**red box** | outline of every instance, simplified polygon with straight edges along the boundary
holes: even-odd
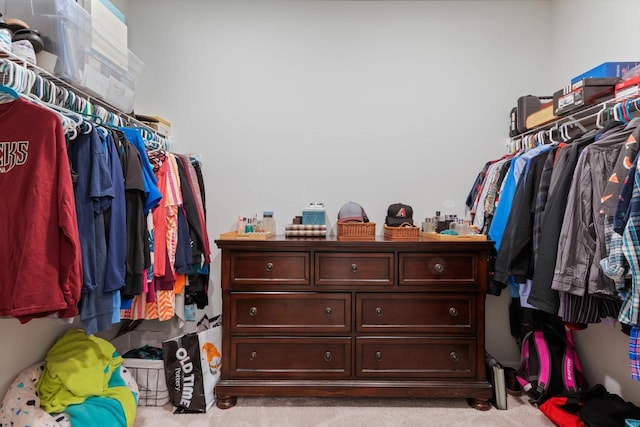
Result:
[[[636,76],[627,80],[617,83],[615,87],[615,99],[625,99],[633,97],[637,97],[640,93],[640,76]]]

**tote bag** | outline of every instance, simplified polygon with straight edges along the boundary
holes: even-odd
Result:
[[[204,413],[215,403],[215,385],[220,376],[221,362],[221,321],[219,315],[211,319],[206,316],[198,323],[196,331],[184,334],[163,342],[163,353],[166,381],[170,399],[174,407],[174,413]]]

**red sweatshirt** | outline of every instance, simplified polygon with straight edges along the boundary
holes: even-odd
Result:
[[[21,98],[12,102],[0,104],[0,316],[12,316],[24,323],[34,318],[56,313],[61,317],[72,317],[77,315],[82,283],[80,247],[69,161],[67,156],[64,131],[59,116],[51,110]]]

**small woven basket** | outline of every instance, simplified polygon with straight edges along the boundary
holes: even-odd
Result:
[[[337,226],[338,234],[337,236],[338,240],[375,240],[375,236],[376,222],[361,223],[355,222],[351,222],[349,223],[338,223]]]
[[[384,238],[388,240],[420,240],[420,228],[415,226],[407,227],[390,227],[385,224],[384,227]]]

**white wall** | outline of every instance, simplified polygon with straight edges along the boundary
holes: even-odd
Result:
[[[551,68],[532,66],[530,58],[548,55],[551,3],[547,1],[237,1],[182,1],[135,0],[127,3],[130,48],[147,64],[137,90],[136,112],[161,115],[171,121],[175,137],[175,151],[201,154],[207,187],[208,224],[211,237],[233,228],[236,217],[274,209],[279,231],[311,201],[324,201],[332,225],[342,204],[352,199],[361,203],[380,231],[388,204],[399,201],[413,205],[417,221],[436,212],[464,214],[464,199],[484,162],[504,154],[509,112],[520,94],[542,92],[551,76]],[[517,365],[518,350],[508,331],[507,296],[487,298],[487,348],[500,359]],[[216,255],[213,278],[219,279]]]
[[[614,59],[639,58],[638,52],[625,53],[640,30],[633,28],[633,13],[616,17],[629,38],[614,49],[596,36],[570,35],[566,19],[590,23],[589,9],[564,1],[464,1],[182,0],[119,0],[115,2],[127,15],[130,48],[147,64],[137,87],[136,112],[161,115],[171,121],[175,138],[174,151],[200,153],[204,167],[209,231],[212,238],[232,228],[237,215],[249,215],[273,208],[280,229],[310,201],[324,201],[332,225],[341,204],[352,199],[361,203],[380,230],[388,204],[399,201],[413,205],[418,221],[436,211],[464,214],[463,201],[483,163],[504,153],[509,111],[521,94],[551,94],[571,76],[602,61],[613,50],[621,51]],[[638,385],[626,379],[625,337],[597,326],[578,334],[578,342],[589,375],[608,386],[617,384],[625,398],[640,402]],[[19,370],[41,358],[62,328],[42,319],[22,325],[11,319],[0,319],[0,337],[12,344],[13,352],[3,352],[3,368],[0,372],[0,393]],[[507,295],[487,297],[487,349],[501,360],[517,365],[518,351],[508,331]],[[610,361],[599,367],[592,351],[604,345],[621,369],[609,372]],[[599,47],[596,52],[566,53],[573,45],[587,41]],[[219,286],[219,256],[216,251],[212,274],[215,286]],[[597,4],[593,28],[609,1]],[[218,291],[212,301],[219,307]],[[627,2],[635,11],[638,2]]]

